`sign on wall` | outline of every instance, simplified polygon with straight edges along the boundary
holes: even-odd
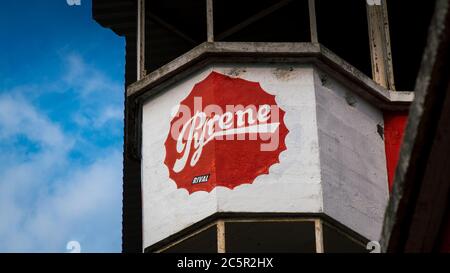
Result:
[[[293,68],[289,66],[267,67],[250,66],[239,68],[233,65],[220,65],[207,68],[167,87],[164,91],[143,104],[142,139],[142,175],[144,246],[149,246],[217,212],[247,212],[282,213],[301,212],[316,213],[322,211],[319,155],[313,69],[306,67]]]
[[[150,246],[218,212],[237,213],[324,213],[370,238],[376,238],[382,223],[382,214],[387,198],[386,165],[383,141],[377,132],[377,124],[382,124],[383,116],[381,112],[359,98],[355,98],[356,104],[348,105],[348,95],[353,92],[329,76],[325,85],[317,69],[309,65],[256,65],[217,64],[209,66],[174,83],[144,103],[142,121],[142,186],[144,247]]]
[[[207,78],[195,85],[192,91],[180,104],[179,110],[174,115],[165,144],[166,154],[165,163],[169,170],[171,179],[176,183],[178,188],[186,190],[190,193],[201,191],[211,192],[215,188],[220,186],[232,189],[243,184],[251,184],[260,174],[269,174],[269,168],[274,164],[279,162],[279,155],[286,149],[285,140],[288,130],[284,122],[285,113],[277,104],[274,96],[269,94],[261,88],[260,83],[252,82],[238,78],[233,78],[213,71]]]

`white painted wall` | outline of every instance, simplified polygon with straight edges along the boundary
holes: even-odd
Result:
[[[259,66],[232,67],[227,65],[216,65],[200,72],[193,77],[178,83],[144,105],[143,114],[143,180],[143,199],[144,247],[149,246],[197,222],[218,211],[231,212],[321,212],[322,208],[317,128],[315,108],[314,79],[313,68],[300,66],[291,71],[289,66],[278,66],[274,68]],[[211,193],[197,192],[191,195],[185,190],[177,190],[175,184],[169,177],[169,172],[164,164],[165,152],[164,142],[168,134],[171,119],[170,110],[188,95],[196,83],[206,78],[213,69],[217,72],[261,83],[262,88],[269,93],[275,95],[278,104],[286,113],[285,123],[290,132],[286,139],[287,150],[280,155],[281,164],[273,165],[268,175],[259,176],[252,185],[242,185],[232,190],[220,187]]]
[[[346,89],[329,78],[326,86],[322,86],[319,76],[313,67],[306,65],[291,66],[285,65],[245,65],[233,66],[228,64],[211,66],[184,80],[179,82],[145,103],[143,110],[142,145],[143,230],[144,248],[149,246],[217,212],[274,212],[319,213],[324,211],[332,217],[372,240],[381,232],[382,212],[387,201],[387,177],[383,142],[376,130],[376,125],[383,122],[381,113],[357,97],[355,107],[350,107],[345,101]],[[290,132],[286,139],[287,150],[280,155],[280,163],[272,166],[269,174],[258,177],[252,185],[242,185],[232,190],[225,188],[217,188],[210,193],[198,192],[191,195],[185,190],[177,190],[176,184],[169,177],[169,171],[164,163],[165,155],[164,143],[169,132],[171,118],[170,113],[190,92],[195,84],[206,78],[213,71],[244,79],[259,82],[265,91],[276,96],[277,103],[286,112],[285,123]]]

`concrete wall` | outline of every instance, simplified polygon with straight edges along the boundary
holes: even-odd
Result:
[[[266,212],[325,213],[371,239],[377,239],[381,230],[382,214],[387,198],[387,179],[383,140],[377,132],[377,124],[384,125],[381,112],[355,96],[351,96],[351,91],[340,85],[333,79],[319,75],[314,67],[306,65],[295,66],[270,64],[266,65],[213,65],[184,80],[179,82],[145,103],[143,110],[142,167],[144,248],[149,246],[217,212]],[[189,94],[195,84],[206,78],[212,71],[260,83],[262,88],[270,94],[275,95],[277,104],[286,112],[285,123],[290,132],[286,138],[287,150],[280,154],[280,163],[272,166],[268,174],[257,177],[253,184],[242,185],[232,190],[220,187],[210,193],[196,192],[190,195],[184,189],[177,189],[175,182],[169,178],[169,171],[164,163],[165,155],[164,143],[169,133],[172,111],[177,109],[177,105]]]
[[[388,188],[385,149],[382,130],[384,126],[383,113],[357,96],[334,79],[316,70],[315,75],[316,100],[322,180],[324,207],[324,212],[336,220],[358,232],[371,240],[379,240],[382,226],[385,208],[388,198]]]

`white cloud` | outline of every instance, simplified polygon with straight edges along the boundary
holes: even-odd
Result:
[[[76,94],[81,104],[79,110],[73,116],[74,121],[79,125],[87,128],[91,127],[98,129],[118,121],[123,122],[123,83],[115,81],[107,77],[100,71],[94,67],[86,63],[84,59],[79,55],[71,53],[66,55],[63,60],[66,70],[62,79],[61,85],[76,90]]]
[[[110,249],[115,242],[116,250],[120,241],[121,175],[121,154],[114,150],[110,157],[99,159],[91,165],[85,168],[79,168],[60,178],[51,193],[42,193],[36,204],[37,206],[35,213],[27,217],[25,223],[19,231],[21,236],[30,238],[29,242],[33,243],[30,248],[45,251],[62,251],[69,240],[78,240],[86,251],[104,251]],[[18,246],[13,240],[10,244],[13,248]]]
[[[70,145],[65,138],[59,127],[51,122],[49,119],[41,115],[19,95],[14,96],[9,94],[2,94],[0,97],[0,139],[8,138],[17,135],[25,135],[34,141],[38,142],[47,147],[62,147],[64,142]]]
[[[32,205],[24,204],[17,199],[1,196],[1,207],[0,212],[2,219],[9,219],[1,222],[5,225],[0,226],[0,251],[15,252],[31,251],[36,252],[63,252],[67,242],[78,239],[84,249],[89,252],[119,250],[120,235],[121,181],[121,155],[116,151],[108,158],[98,160],[93,164],[85,168],[79,168],[70,172],[65,176],[56,179],[54,188],[48,184],[44,184]],[[5,191],[14,196],[17,190],[27,190],[27,189],[12,189]]]
[[[26,88],[17,88],[12,91],[0,92],[0,252],[64,252],[66,243],[73,240],[80,241],[83,251],[95,252],[112,251],[120,251],[122,162],[121,147],[119,143],[102,146],[81,135],[86,130],[103,130],[109,124],[114,123],[115,128],[122,119],[121,84],[107,78],[77,55],[68,55],[66,62],[68,66],[60,82],[40,86],[32,86],[36,90],[41,89],[42,93],[49,92],[47,88],[51,86],[73,91],[78,98],[79,108],[72,111],[72,117],[85,117],[86,124],[75,123],[78,127],[65,131],[63,124],[59,124],[38,107],[39,96],[26,97]],[[89,162],[72,159],[73,151],[91,156]],[[95,148],[95,153],[81,149],[79,143]]]
[[[97,99],[96,95],[104,95],[113,96],[118,94],[121,95],[122,87],[121,85],[105,76],[105,74],[91,65],[87,64],[85,60],[79,55],[74,53],[70,53],[62,57],[66,71],[62,78],[64,86],[75,88],[78,95],[87,98],[95,100]],[[105,98],[102,96],[101,99]]]
[[[92,127],[96,129],[102,128],[112,123],[113,125],[117,122],[122,122],[124,113],[122,107],[113,106],[109,106],[100,110],[95,113],[89,114],[85,112],[79,112],[74,115],[74,120],[79,126],[86,127]]]

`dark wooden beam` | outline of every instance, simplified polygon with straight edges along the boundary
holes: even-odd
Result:
[[[293,0],[282,0],[276,4],[273,5],[268,8],[261,11],[255,14],[247,19],[236,25],[218,35],[216,40],[220,41],[239,31],[252,24],[280,9],[290,3]]]
[[[450,27],[450,9],[448,0],[437,0],[435,12],[429,31],[428,44],[425,51],[420,72],[416,84],[416,98],[410,109],[410,114],[394,184],[393,192],[387,209],[381,243],[384,251],[391,252],[430,252],[436,250],[440,243],[438,237],[442,232],[442,224],[449,206],[450,178],[450,81],[449,45]]]
[[[215,38],[214,37],[214,7],[213,0],[206,0],[206,4],[207,30],[207,42],[214,42]]]
[[[155,23],[164,28],[168,30],[192,45],[196,45],[198,42],[193,39],[173,25],[169,23],[160,17],[150,12],[147,12],[148,18]]]

